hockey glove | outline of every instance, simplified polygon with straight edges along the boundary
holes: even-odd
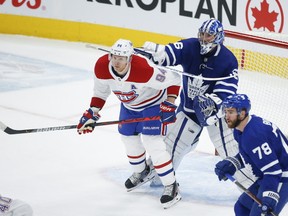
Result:
[[[95,123],[99,120],[101,116],[98,113],[100,109],[95,107],[91,107],[87,110],[86,110],[80,120],[78,125],[77,126],[77,130],[79,134],[83,134],[90,133],[94,130],[94,123]]]
[[[271,215],[268,213],[271,213],[275,208],[277,204],[280,197],[279,198],[279,194],[272,191],[264,191],[263,193],[262,204],[263,205],[259,206],[261,210],[261,216],[264,215],[262,216]]]
[[[220,181],[222,180],[226,181],[227,179],[226,174],[234,175],[236,171],[237,170],[241,168],[241,164],[239,160],[235,157],[227,157],[227,158],[217,163],[215,168],[215,172],[218,177],[218,178]]]
[[[165,60],[166,54],[165,50],[165,46],[160,44],[155,44],[157,43],[146,41],[148,42],[145,42],[143,46],[142,46],[144,50],[145,51],[151,54],[151,56],[150,60],[152,60],[155,64],[160,65],[162,65]]]
[[[176,120],[176,114],[175,112],[177,108],[177,106],[168,101],[165,101],[160,104],[160,114],[161,118],[160,121],[165,125],[172,123],[174,123]]]
[[[198,120],[201,126],[208,126],[213,124],[217,122],[220,117],[221,119],[224,115],[223,111],[221,107],[222,101],[216,94],[205,94],[205,96],[201,95],[195,97],[193,103],[193,107]]]

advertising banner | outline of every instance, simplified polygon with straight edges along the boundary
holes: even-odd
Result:
[[[156,33],[181,37],[187,37],[196,36],[198,29],[203,21],[212,17],[219,19],[223,24],[225,29],[235,31],[258,31],[263,32],[288,34],[288,28],[287,17],[288,13],[287,0],[76,0],[78,1],[64,0],[0,0],[0,13],[56,19],[76,22],[80,22],[104,25]]]

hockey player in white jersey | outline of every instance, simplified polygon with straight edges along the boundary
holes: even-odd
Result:
[[[94,94],[91,100],[90,107],[82,116],[77,127],[79,134],[92,132],[94,128],[93,125],[100,117],[99,112],[103,107],[108,96],[113,92],[121,102],[121,108],[119,118],[120,120],[156,116],[161,116],[161,120],[124,124],[118,126],[118,130],[124,143],[128,159],[133,171],[132,176],[128,178],[125,184],[127,191],[133,190],[151,179],[155,176],[155,170],[160,178],[162,183],[165,187],[160,200],[164,208],[170,207],[181,199],[174,173],[171,157],[167,151],[163,138],[165,134],[167,125],[174,122],[176,118],[175,110],[177,108],[174,102],[178,95],[181,83],[181,78],[179,75],[160,70],[145,57],[139,56],[133,54],[134,50],[131,41],[120,39],[112,46],[110,53],[99,58],[95,64],[94,73]],[[151,157],[154,166],[153,170],[146,161],[146,151]]]
[[[22,201],[17,199],[13,199],[6,197],[4,197],[0,195],[0,216],[33,216],[33,211],[30,205]]]
[[[223,116],[220,108],[223,100],[228,96],[236,93],[238,86],[238,63],[236,58],[232,52],[223,45],[224,37],[224,30],[222,24],[217,20],[212,18],[204,22],[199,29],[198,38],[192,38],[184,39],[174,43],[163,45],[147,41],[143,46],[143,50],[152,54],[151,60],[155,63],[164,66],[174,66],[181,65],[185,73],[189,73],[200,77],[200,79],[182,75],[182,81],[181,100],[177,110],[177,121],[173,124],[169,125],[165,141],[172,156],[175,170],[178,167],[181,161],[186,154],[194,149],[198,143],[203,128],[207,127],[210,138],[222,159],[230,155],[234,155],[238,150],[238,146],[233,137],[232,130],[228,128]],[[253,182],[253,176],[246,177],[246,169],[236,173],[236,178],[242,183],[248,186]],[[232,75],[232,78],[221,80],[217,80],[217,78],[226,77]],[[211,78],[213,80],[207,80],[201,79],[201,77]]]

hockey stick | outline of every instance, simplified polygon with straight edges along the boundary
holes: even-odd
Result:
[[[240,183],[232,176],[229,174],[225,174],[228,179],[234,183],[244,192],[252,199],[258,204],[261,206],[262,206],[262,203],[260,199],[255,196],[257,195],[255,195],[250,191],[246,188]],[[279,216],[276,213],[272,212],[269,213],[273,216]]]
[[[31,129],[23,129],[19,130],[13,129],[7,126],[2,122],[0,120],[0,129],[4,131],[6,133],[11,135],[18,134],[28,133],[43,132],[55,131],[60,130],[64,130],[73,129],[77,128],[77,125],[56,126],[54,127],[37,128]],[[101,122],[96,122],[94,125],[95,127],[100,126],[110,125],[117,124],[121,124],[134,123],[138,122],[151,121],[160,120],[160,116],[153,116],[149,117],[146,117],[130,119],[122,120],[111,121]]]
[[[228,79],[233,78],[237,78],[237,74],[230,74],[229,76],[216,78],[212,78],[199,76],[193,75],[189,73],[178,70],[174,68],[163,66],[156,65],[154,66],[160,69],[160,70],[169,71],[180,74],[186,76],[198,79],[210,81],[219,81]],[[139,54],[144,56],[150,59],[152,55],[151,53],[145,51],[138,48],[134,48],[134,54],[139,55]],[[94,49],[106,52],[110,52],[109,50],[89,44],[84,45],[88,48]]]

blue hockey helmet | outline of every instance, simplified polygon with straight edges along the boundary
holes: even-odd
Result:
[[[225,34],[224,35],[224,31],[222,23],[216,19],[215,18],[211,18],[203,23],[199,29],[198,36],[199,41],[201,46],[200,54],[202,55],[206,54],[212,50],[212,49],[218,45],[223,43]]]
[[[234,94],[229,96],[223,101],[222,106],[223,104],[223,109],[228,108],[236,108],[238,114],[240,114],[243,109],[247,110],[246,111],[246,114],[247,116],[251,108],[251,104],[250,100],[246,94]]]

